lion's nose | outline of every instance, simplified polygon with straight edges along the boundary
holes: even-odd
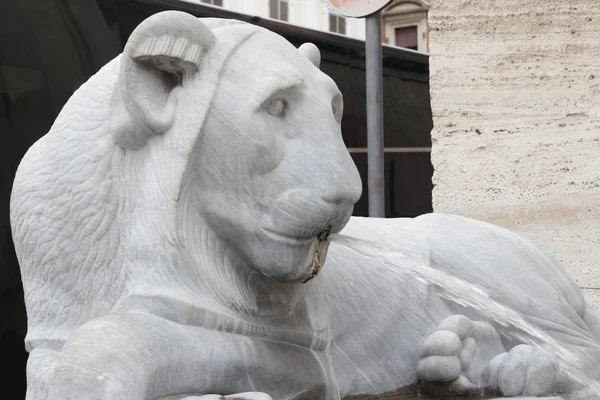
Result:
[[[358,199],[349,192],[340,190],[336,191],[321,196],[322,200],[330,204],[335,205],[351,205],[355,203]]]
[[[341,185],[335,188],[328,188],[331,189],[321,195],[322,200],[330,204],[338,206],[352,206],[359,200],[362,192],[362,188],[360,185],[360,179],[357,184],[354,179],[344,179]]]
[[[328,194],[321,196],[322,200],[330,204],[337,205],[343,204],[343,203],[348,201],[344,194],[339,192],[335,192],[335,193]]]
[[[347,150],[340,135],[339,138],[339,144],[336,152],[328,157],[329,162],[328,167],[329,173],[326,180],[322,180],[321,199],[329,204],[337,206],[346,206],[351,207],[360,199],[362,192],[362,184],[361,179],[355,164]]]

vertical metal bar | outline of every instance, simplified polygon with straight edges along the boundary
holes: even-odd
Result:
[[[370,217],[385,217],[384,157],[383,146],[383,118],[382,57],[381,30],[381,20],[380,11],[366,17],[366,82],[367,104],[367,137],[368,159],[368,200]]]

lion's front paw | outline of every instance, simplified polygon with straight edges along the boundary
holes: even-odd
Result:
[[[542,396],[553,394],[557,392],[564,393],[570,391],[571,382],[560,370],[558,360],[547,352],[528,345],[519,345],[510,350],[510,352],[501,354],[492,359],[484,371],[483,376],[486,387],[497,391],[504,396],[517,396],[521,395]]]
[[[445,319],[434,333],[424,340],[420,348],[420,359],[417,370],[418,377],[421,384],[421,391],[427,394],[437,395],[452,394],[467,394],[480,391],[482,387],[481,380],[481,373],[484,367],[498,354],[505,352],[499,335],[493,327],[486,323],[472,321],[463,315],[454,315]]]

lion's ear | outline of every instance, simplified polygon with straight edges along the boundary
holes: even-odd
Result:
[[[321,55],[319,50],[317,46],[312,43],[308,42],[301,45],[298,49],[301,53],[313,63],[318,69],[321,61]]]
[[[189,14],[176,11],[168,11],[153,15],[141,23],[132,33],[123,51],[118,80],[117,91],[114,95],[112,107],[114,112],[113,134],[116,142],[125,149],[134,149],[142,147],[150,136],[166,132],[173,123],[178,90],[185,75],[197,73],[202,55],[212,48],[216,40],[212,32],[198,19]]]

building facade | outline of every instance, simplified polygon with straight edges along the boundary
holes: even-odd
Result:
[[[365,19],[347,18],[340,15],[330,6],[326,0],[199,0],[203,3],[223,7],[230,10],[250,15],[281,20],[291,24],[308,28],[336,33],[363,40],[365,39]],[[428,52],[428,35],[429,29],[427,19],[430,6],[428,0],[393,0],[382,12],[382,42],[390,45],[408,48],[422,52]]]
[[[395,0],[382,11],[382,42],[390,45],[408,48],[422,52],[429,53],[429,45],[428,38],[429,34],[428,15],[430,4],[429,0]]]
[[[329,6],[328,2],[323,0],[201,0],[202,3],[210,4],[223,7],[230,10],[250,15],[266,18],[277,19],[295,25],[322,31],[327,31],[344,35],[358,39],[365,39],[365,25],[363,19],[345,18],[337,13],[333,8]]]

